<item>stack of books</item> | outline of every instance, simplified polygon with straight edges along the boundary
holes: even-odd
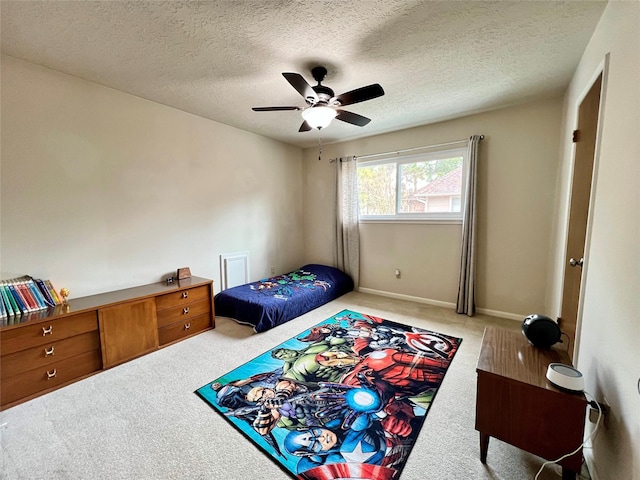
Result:
[[[57,293],[50,280],[35,279],[27,275],[24,276],[0,281],[0,318],[6,318],[19,317],[25,314],[46,309],[63,303],[61,298]]]

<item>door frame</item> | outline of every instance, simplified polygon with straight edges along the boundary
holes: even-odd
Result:
[[[584,293],[588,278],[589,258],[593,219],[593,211],[595,203],[602,138],[602,127],[607,90],[610,53],[605,54],[603,60],[594,71],[573,106],[574,115],[573,130],[577,130],[579,107],[600,75],[602,75],[602,80],[596,132],[593,167],[584,246],[584,262],[582,269],[576,319],[576,330],[574,339],[572,360],[574,365],[578,364],[582,323],[582,317],[584,305]],[[572,142],[571,165],[568,177],[569,187],[565,203],[566,211],[566,216],[564,224],[563,244],[561,254],[561,259],[563,263],[561,282],[559,288],[559,295],[560,301],[559,308],[561,313],[564,300],[563,296],[565,271],[568,267],[566,256],[569,229],[571,202],[571,194],[573,187],[573,179],[575,164],[576,144]]]

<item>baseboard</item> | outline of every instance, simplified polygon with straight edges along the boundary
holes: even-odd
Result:
[[[418,303],[427,304],[442,307],[455,309],[456,305],[452,303],[419,297],[396,293],[361,287],[358,287],[357,291],[376,295],[386,297],[404,300],[412,301]]]
[[[490,316],[498,317],[517,321],[522,322],[527,315],[505,312],[494,310],[489,309],[477,308],[476,311],[478,313]]]
[[[592,480],[600,480],[595,467],[592,453],[590,449],[583,449],[583,454],[587,470],[588,478]]]
[[[456,304],[427,298],[389,292],[363,287],[358,287],[357,291],[386,297],[404,300],[446,308],[456,309]],[[477,308],[476,312],[481,314],[519,321],[522,321],[526,315],[516,314],[494,310]]]

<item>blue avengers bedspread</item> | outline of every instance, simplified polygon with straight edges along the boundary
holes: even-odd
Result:
[[[259,333],[286,322],[345,294],[354,288],[353,279],[337,268],[315,264],[308,264],[293,272],[230,288],[218,293],[214,298],[216,316],[229,317],[241,323],[253,325],[255,331]]]

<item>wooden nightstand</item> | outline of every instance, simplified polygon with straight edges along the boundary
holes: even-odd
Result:
[[[491,436],[548,460],[554,460],[576,449],[583,442],[585,415],[587,402],[583,393],[567,393],[552,386],[545,377],[549,363],[563,363],[571,366],[571,361],[566,351],[553,348],[546,350],[532,346],[521,333],[493,328],[486,328],[477,367],[476,430],[480,431],[480,458],[486,464],[488,445]],[[563,470],[563,480],[575,479],[575,474],[580,472],[582,461],[582,449],[559,463]]]

